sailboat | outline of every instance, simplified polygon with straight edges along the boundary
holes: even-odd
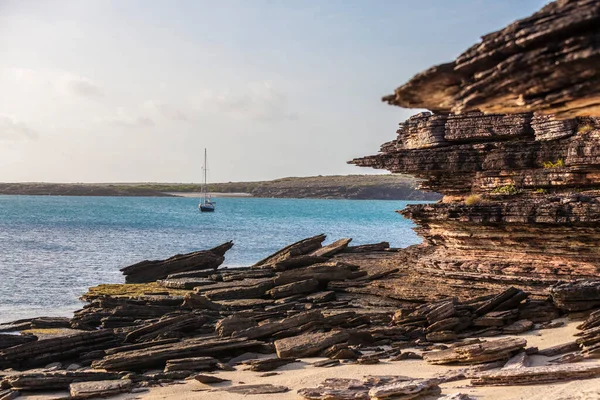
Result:
[[[203,169],[204,173],[204,181],[202,187],[202,198],[198,206],[199,210],[202,212],[215,212],[215,203],[211,201],[211,197],[208,193],[207,180],[207,151],[205,147],[204,161],[204,165]]]

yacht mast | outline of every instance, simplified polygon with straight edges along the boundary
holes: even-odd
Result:
[[[204,162],[204,201],[206,204],[207,194],[207,150],[205,147]]]

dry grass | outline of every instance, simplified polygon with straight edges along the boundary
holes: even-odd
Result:
[[[478,204],[482,201],[482,197],[479,195],[468,195],[470,196],[466,197],[464,201],[465,205],[470,206]]]
[[[42,335],[56,335],[63,334],[65,330],[64,328],[36,328],[34,329],[23,330],[22,333],[25,334],[32,334],[37,336]]]
[[[182,296],[189,292],[188,290],[171,289],[160,286],[155,282],[139,284],[103,284],[89,288],[87,293],[85,293],[81,299],[88,300],[102,296],[121,297],[138,297],[150,293],[167,293],[170,295],[180,295]]]
[[[593,125],[588,123],[586,124],[585,124],[578,126],[577,133],[580,134],[585,134],[590,132],[594,130],[595,129]]]

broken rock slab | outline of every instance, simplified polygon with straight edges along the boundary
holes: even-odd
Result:
[[[234,245],[231,241],[209,250],[205,250],[184,254],[179,254],[164,260],[143,261],[121,269],[121,272],[125,275],[126,283],[145,283],[167,278],[171,274],[189,271],[208,269],[215,269],[224,262],[224,253]]]
[[[31,391],[46,390],[64,390],[68,389],[70,384],[74,382],[97,381],[121,379],[120,374],[94,370],[80,371],[69,371],[59,370],[61,371],[39,372],[25,372],[7,376],[2,379],[2,386],[6,386],[16,390],[27,390]]]
[[[109,380],[89,382],[79,382],[71,383],[69,388],[70,398],[77,399],[83,399],[99,397],[107,397],[126,392],[132,388],[133,382],[129,379],[119,379],[117,380]]]
[[[260,384],[256,385],[242,385],[229,387],[221,389],[222,390],[231,393],[247,395],[271,394],[288,392],[290,389],[286,386],[266,384]]]
[[[279,273],[274,279],[274,283],[278,286],[309,279],[314,279],[320,282],[339,281],[357,277],[356,273],[359,267],[357,266],[342,262],[333,262],[320,263],[309,266],[305,268],[290,270]],[[363,271],[365,276],[366,272]]]
[[[392,385],[404,382],[414,381],[416,380],[403,376],[367,376],[361,379],[335,378],[329,378],[325,380],[315,388],[305,388],[298,390],[298,394],[304,398],[310,400],[371,400],[369,393],[371,389],[388,385]],[[411,399],[416,397],[404,397],[404,399]]]
[[[17,398],[21,395],[19,391],[15,391],[8,389],[6,390],[0,389],[0,400],[12,400]]]
[[[368,395],[373,399],[393,398],[396,399],[412,399],[426,396],[439,394],[441,390],[436,379],[429,379],[425,380],[413,380],[380,386],[376,386],[369,390]]]
[[[482,342],[469,345],[451,348],[444,350],[426,353],[424,355],[424,359],[431,364],[451,364],[455,363],[462,364],[472,364],[485,363],[509,358],[515,353],[525,347],[527,343],[526,340],[519,338],[506,338],[493,341]]]
[[[209,338],[201,338],[185,339],[179,342],[138,350],[127,351],[105,356],[103,359],[92,362],[93,368],[101,368],[114,371],[123,371],[127,370],[134,371],[152,368],[164,368],[168,360],[183,358],[210,356],[216,357],[220,355],[261,346],[263,342],[241,338],[230,338],[224,339],[211,337]]]
[[[600,281],[581,280],[573,282],[561,283],[554,286],[550,289],[550,293],[554,302],[559,308],[569,312],[582,311],[591,309],[600,305]]]
[[[324,320],[323,314],[317,310],[310,310],[312,311],[303,312],[279,321],[269,322],[263,324],[259,326],[252,327],[233,332],[232,337],[235,337],[251,339],[264,338],[269,337],[275,333],[294,328],[313,322],[314,323],[319,322]]]
[[[323,233],[315,236],[301,240],[283,248],[271,255],[259,261],[251,267],[256,268],[261,267],[290,259],[290,258],[308,254],[322,247],[322,243],[326,237]]]
[[[310,255],[314,256],[325,257],[331,257],[336,254],[342,251],[348,247],[348,244],[353,240],[350,238],[343,238],[323,247],[312,252]]]
[[[582,365],[561,365],[541,366],[525,368],[501,370],[502,371],[483,373],[470,382],[474,385],[523,385],[547,383],[568,380],[596,378],[600,376],[600,365],[596,364],[584,364]]]
[[[316,355],[323,350],[335,344],[347,341],[350,335],[345,331],[333,331],[325,333],[312,333],[281,339],[274,342],[278,357],[282,358],[295,357],[308,357]]]
[[[192,358],[187,358],[167,360],[165,370],[165,372],[180,371],[208,371],[216,369],[217,367],[218,360],[212,357],[190,357]]]
[[[218,376],[211,375],[199,374],[194,376],[194,379],[199,382],[205,384],[212,384],[225,382],[229,382],[230,380],[217,377]]]
[[[267,292],[271,296],[276,299],[278,299],[300,294],[312,293],[316,291],[319,286],[319,282],[313,278],[306,280],[295,282],[275,287]]]
[[[574,342],[570,342],[550,347],[545,349],[539,350],[537,354],[542,356],[551,357],[579,350],[581,345],[573,341]]]
[[[265,358],[267,359],[250,360],[242,362],[243,365],[249,366],[248,370],[259,372],[263,372],[270,371],[274,370],[282,366],[299,361],[295,358]]]
[[[21,335],[9,334],[0,334],[0,349],[2,349],[34,341],[38,339],[36,335],[27,335],[19,334]]]

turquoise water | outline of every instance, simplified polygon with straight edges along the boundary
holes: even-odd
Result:
[[[42,315],[68,315],[82,305],[77,299],[88,287],[102,283],[123,283],[120,268],[145,259],[161,259],[175,254],[209,248],[232,239],[235,245],[226,255],[224,266],[248,266],[289,243],[320,233],[328,234],[327,243],[342,237],[352,237],[355,245],[389,240],[393,247],[402,247],[421,242],[412,230],[413,223],[394,212],[412,202],[398,201],[227,198],[217,199],[217,211],[213,213],[199,213],[197,208],[198,200],[193,198],[18,196],[0,196],[0,322]]]

